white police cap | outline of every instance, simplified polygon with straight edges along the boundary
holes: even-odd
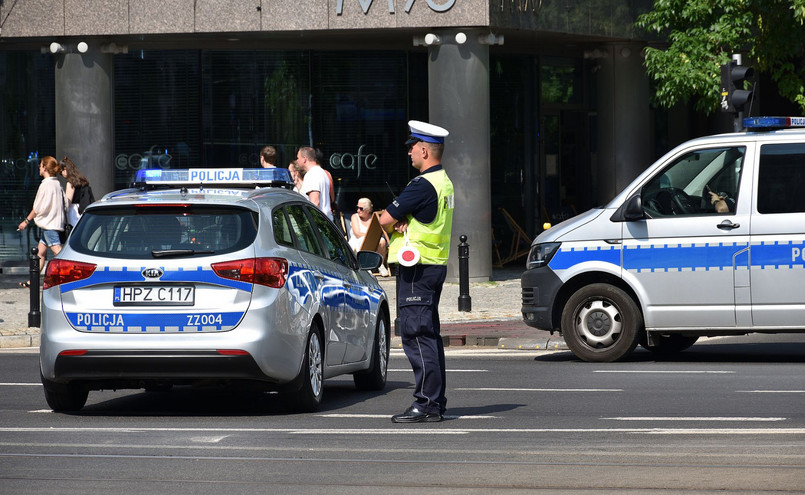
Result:
[[[406,144],[412,144],[418,141],[422,141],[432,143],[444,143],[445,139],[449,134],[447,130],[441,127],[421,121],[412,120],[408,122],[410,130],[410,134],[409,138],[406,142]]]

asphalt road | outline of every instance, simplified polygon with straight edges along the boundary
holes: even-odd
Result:
[[[388,418],[409,405],[413,377],[401,351],[393,351],[388,389],[380,395],[355,391],[350,378],[326,381],[324,410],[316,414],[293,415],[276,395],[176,388],[170,392],[115,391],[91,392],[87,407],[78,414],[54,414],[47,409],[39,383],[36,352],[2,351],[0,360],[0,494],[11,493],[329,493],[534,493],[766,494],[805,493],[805,335],[755,336],[706,340],[673,359],[659,361],[644,350],[623,363],[597,364],[580,362],[568,352],[536,352],[462,348],[448,351],[448,419],[440,424],[393,425]]]

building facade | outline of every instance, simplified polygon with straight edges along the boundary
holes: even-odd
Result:
[[[553,222],[607,201],[650,163],[669,142],[686,138],[663,131],[649,105],[649,84],[642,66],[643,40],[632,30],[635,17],[651,8],[651,0],[228,0],[0,0],[0,175],[3,200],[0,204],[0,262],[22,261],[36,240],[29,232],[16,233],[16,225],[31,206],[39,182],[38,163],[42,155],[69,156],[90,180],[96,196],[126,186],[140,167],[259,167],[258,150],[267,143],[278,147],[281,166],[286,166],[301,145],[311,145],[323,151],[325,164],[336,180],[339,209],[351,214],[358,198],[369,197],[379,209],[388,204],[415,174],[403,146],[409,119],[426,120],[449,129],[444,164],[455,185],[454,245],[462,234],[469,236],[471,280],[488,280],[494,264],[515,257],[528,241],[516,244],[518,227],[531,239],[542,230],[543,221]],[[459,275],[454,251],[449,269],[449,279]]]

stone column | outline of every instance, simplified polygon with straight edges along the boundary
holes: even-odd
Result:
[[[603,204],[611,199],[652,163],[652,139],[649,103],[649,82],[643,65],[642,50],[644,45],[636,43],[614,43],[599,48],[593,52],[599,62],[598,81],[598,142],[599,158],[597,203]]]
[[[64,53],[57,57],[55,71],[55,101],[56,157],[59,161],[66,155],[71,158],[82,173],[89,179],[96,199],[114,189],[114,117],[113,54],[100,53],[100,45],[91,43],[86,53]]]
[[[429,121],[447,129],[450,133],[446,140],[443,164],[454,185],[455,193],[455,206],[447,281],[458,281],[458,246],[460,234],[467,235],[470,247],[469,268],[470,281],[489,281],[492,272],[491,231],[490,119],[489,100],[489,46],[480,41],[481,31],[469,29],[429,30],[439,37],[438,44],[429,45],[428,79],[429,95]]]

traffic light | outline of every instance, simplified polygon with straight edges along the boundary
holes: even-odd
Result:
[[[721,66],[721,111],[735,113],[744,111],[744,105],[752,98],[753,90],[751,87],[751,80],[754,76],[754,70],[752,67],[740,66],[734,60]],[[750,89],[745,89],[745,82],[749,83]]]

